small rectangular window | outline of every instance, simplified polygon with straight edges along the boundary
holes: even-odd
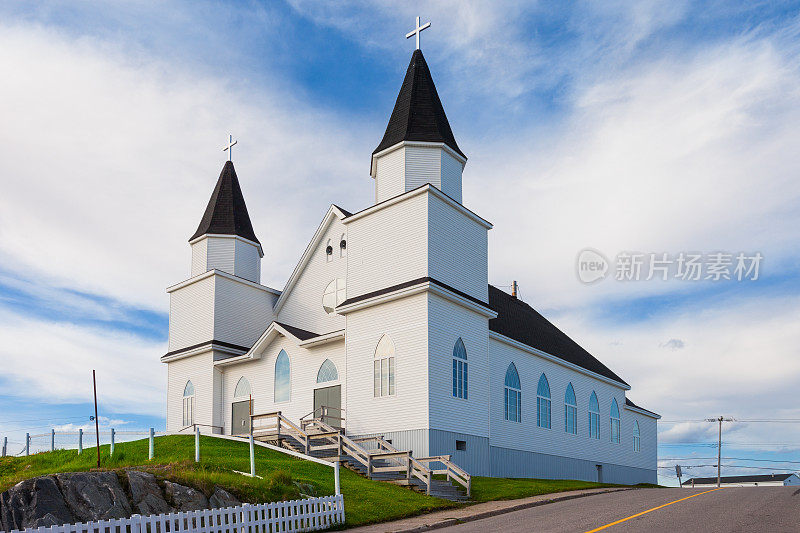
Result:
[[[456,440],[456,450],[461,451],[466,451],[466,441],[462,440]]]

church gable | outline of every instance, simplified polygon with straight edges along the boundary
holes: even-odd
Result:
[[[347,278],[347,262],[348,248],[346,228],[341,221],[348,213],[333,205],[321,223],[275,306],[276,321],[321,334],[343,329],[345,325],[344,317],[337,315],[333,309],[345,299]]]

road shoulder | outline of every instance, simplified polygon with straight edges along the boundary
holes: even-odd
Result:
[[[616,488],[587,489],[540,495],[516,500],[502,500],[486,502],[460,508],[440,511],[390,522],[369,525],[347,530],[355,533],[415,533],[452,526],[460,523],[469,522],[546,504],[607,493],[631,490],[638,490],[634,488],[624,487]]]

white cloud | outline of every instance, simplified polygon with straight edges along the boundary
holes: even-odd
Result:
[[[0,48],[15,52],[0,56],[0,69],[12,73],[0,87],[0,116],[11,126],[0,131],[0,159],[5,180],[0,202],[0,256],[5,266],[41,282],[97,293],[148,308],[166,310],[165,286],[186,278],[190,253],[186,241],[199,221],[225,156],[220,149],[228,130],[240,139],[234,158],[252,219],[266,250],[264,280],[280,287],[303,249],[303,227],[310,235],[329,202],[365,204],[371,194],[366,162],[368,154],[354,151],[358,123],[350,120],[344,129],[329,115],[281,91],[257,90],[224,77],[217,79],[195,75],[176,64],[123,54],[110,43],[86,37],[74,39],[35,26],[0,26]]]
[[[163,343],[143,340],[133,335],[29,318],[24,318],[0,309],[0,343],[3,347],[3,395],[28,399],[42,405],[63,403],[92,402],[92,369],[96,370],[99,402],[112,412],[153,415],[163,415],[166,384],[166,369],[157,361],[163,350]]]

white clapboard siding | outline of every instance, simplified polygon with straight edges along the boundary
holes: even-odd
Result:
[[[650,426],[645,420],[649,417],[624,409],[625,392],[623,388],[572,370],[494,339],[489,339],[489,355],[491,367],[490,382],[490,445],[499,447],[642,468],[652,468],[656,465],[652,459],[655,448],[655,435],[645,433]],[[522,394],[521,422],[506,421],[504,410],[504,380],[506,371],[510,362],[515,364],[520,377]],[[537,427],[537,386],[542,372],[546,375],[551,393],[551,429]],[[577,400],[577,435],[565,432],[565,391],[571,381]],[[588,405],[592,391],[596,392],[599,403],[600,439],[589,438]],[[611,443],[610,405],[615,397],[620,409],[622,431],[620,443]],[[642,452],[633,453],[632,419],[638,418],[642,432]]]
[[[429,276],[468,294],[486,303],[488,298],[488,231],[486,227],[467,215],[460,209],[435,194],[428,194],[429,207],[428,252]]]
[[[347,354],[347,429],[349,434],[369,434],[377,431],[386,432],[422,429],[428,428],[428,374],[427,355],[428,349],[427,296],[424,292],[348,314]],[[373,386],[373,365],[375,350],[380,339],[384,334],[388,334],[395,346],[395,396],[374,397]],[[414,455],[422,456],[426,451],[414,449]]]
[[[339,315],[326,313],[322,304],[323,295],[330,282],[338,278],[347,281],[347,256],[342,257],[339,244],[344,234],[349,250],[351,245],[346,229],[338,217],[334,216],[310,256],[309,260],[298,277],[290,292],[284,297],[285,301],[279,311],[277,321],[316,333],[323,334],[345,328],[345,318]],[[327,245],[333,246],[333,255],[329,258],[326,253]]]
[[[246,398],[234,398],[235,387],[241,377],[245,377],[250,383],[253,402],[253,414],[281,411],[284,416],[296,422],[302,417],[314,410],[313,395],[314,388],[342,385],[342,407],[346,409],[346,391],[345,375],[347,367],[345,360],[345,348],[343,340],[308,348],[298,346],[294,339],[278,336],[259,354],[259,359],[221,368],[224,372],[222,391],[222,409],[226,434],[231,434],[232,402],[246,400]],[[275,361],[281,350],[285,350],[290,360],[291,397],[289,401],[276,403],[274,397]],[[320,365],[329,358],[337,368],[339,380],[320,384],[315,383]]]
[[[84,523],[14,530],[9,533],[104,533],[108,532],[131,533],[170,533],[177,532],[226,533],[256,533],[299,532],[320,530],[344,523],[345,519],[344,502],[342,495],[323,497],[241,506],[144,516],[135,515],[129,518],[113,519]]]
[[[409,191],[428,183],[433,185],[441,190],[441,156],[442,148],[436,147],[406,146],[399,151],[405,151],[405,191]]]
[[[428,298],[429,346],[427,355],[430,405],[430,428],[487,437],[489,433],[489,369],[488,346],[488,318],[438,296],[430,294]],[[468,375],[468,394],[466,399],[454,397],[452,393],[452,375],[453,349],[459,336],[463,340],[467,353]]]
[[[441,190],[449,196],[460,203],[462,203],[462,175],[464,166],[461,162],[457,160],[445,150],[441,150]]]
[[[240,279],[222,275],[214,275],[215,284],[214,293],[214,340],[232,343],[240,346],[251,347],[273,320],[272,312],[274,303],[277,297],[274,293],[259,285],[243,282]]]
[[[348,253],[348,281],[347,294],[350,298],[423,277],[427,276],[428,232],[428,208],[427,193],[423,192],[374,211],[347,223],[349,242],[353,244]]]
[[[376,164],[375,185],[375,203],[379,203],[383,201],[401,194],[406,191],[404,184],[405,174],[405,159],[404,150],[400,148],[387,153],[377,158]]]
[[[212,340],[214,325],[214,287],[215,283],[213,277],[207,277],[170,292],[169,340],[169,351],[177,350]]]
[[[212,351],[209,351],[171,362],[168,366],[168,395],[167,431],[180,431],[183,427],[183,394],[187,381],[191,380],[195,390],[194,423],[208,425],[219,425],[219,420],[215,413],[215,390],[219,372],[213,365]],[[208,429],[203,427],[204,432]]]

